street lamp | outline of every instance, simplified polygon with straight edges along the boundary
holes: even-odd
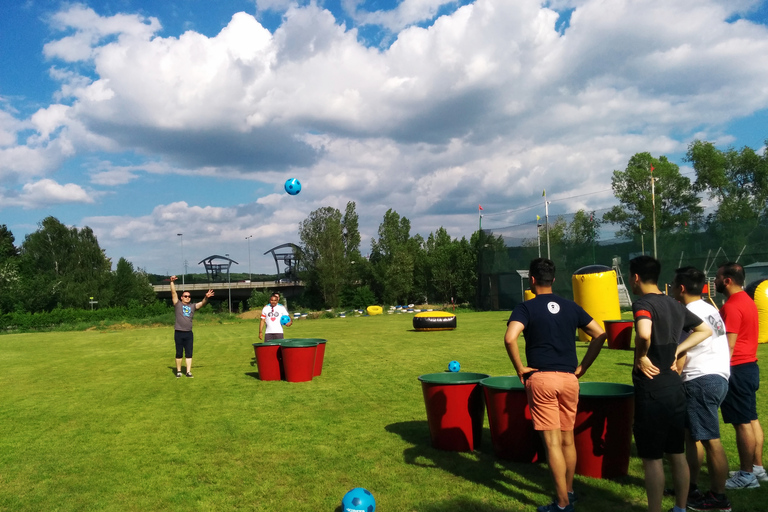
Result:
[[[182,262],[184,270],[183,269],[182,280],[182,290],[185,286],[185,280],[186,266],[186,262],[184,258],[183,245],[183,233],[177,233],[177,236],[179,236],[181,241],[181,246]]]
[[[230,315],[232,313],[231,296],[231,282],[230,278],[231,260],[228,263],[227,271],[228,277],[228,303],[229,311]],[[224,255],[229,259],[229,255],[228,253]]]
[[[248,252],[249,272],[249,280],[252,281],[251,268],[251,262],[250,243],[250,239],[254,236],[252,235],[247,236],[249,237],[245,237],[248,243]]]

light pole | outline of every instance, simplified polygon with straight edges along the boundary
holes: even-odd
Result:
[[[182,262],[183,266],[182,283],[182,288],[186,287],[185,286],[185,279],[186,267],[186,263],[184,258],[183,245],[183,233],[177,233],[177,236],[179,236],[181,241],[181,246]]]
[[[247,236],[249,237],[245,237],[248,243],[248,252],[249,272],[249,280],[252,281],[251,266],[251,262],[250,243],[250,239],[254,236],[252,235]]]
[[[230,278],[231,260],[228,263],[227,271],[228,275],[228,305],[230,315],[232,313],[231,296],[231,282]],[[229,259],[229,255],[228,253],[224,255]]]

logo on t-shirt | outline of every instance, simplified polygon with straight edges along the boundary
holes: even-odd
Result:
[[[182,305],[182,313],[184,317],[189,317],[191,314],[192,310],[191,306],[186,305]]]
[[[726,332],[723,324],[721,320],[716,320],[714,316],[710,315],[708,318],[709,323],[714,328],[715,332],[715,336],[721,336],[727,333]]]
[[[546,305],[551,314],[555,314],[559,313],[560,309],[560,307],[558,303],[554,302],[550,302]]]

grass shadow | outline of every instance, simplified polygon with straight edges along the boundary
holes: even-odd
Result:
[[[489,443],[474,452],[450,452],[432,448],[427,421],[408,421],[386,425],[385,431],[398,435],[411,446],[403,451],[404,463],[427,469],[439,469],[497,492],[513,500],[517,506],[505,509],[494,508],[485,503],[459,498],[415,510],[426,512],[437,511],[457,512],[462,511],[530,510],[530,507],[542,505],[554,494],[551,475],[546,464],[510,462],[497,458],[488,447]],[[645,511],[645,507],[627,503],[623,492],[607,489],[597,480],[580,476],[574,487],[580,497],[580,501],[597,502],[614,505],[616,510],[635,512]],[[643,486],[643,480],[630,475],[610,480],[619,485]],[[490,440],[490,431],[485,427],[483,437]]]
[[[253,378],[258,380],[260,379],[259,374],[258,372],[246,372],[245,375]]]

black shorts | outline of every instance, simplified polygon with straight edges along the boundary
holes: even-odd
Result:
[[[731,367],[728,392],[721,406],[721,410],[724,422],[731,424],[746,424],[758,418],[756,404],[756,393],[759,388],[759,368],[757,362],[739,364]]]
[[[182,359],[186,353],[186,358],[191,359],[193,352],[193,335],[192,331],[180,331],[176,330],[174,334],[174,338],[176,350],[176,359]]]
[[[678,386],[671,386],[648,390],[635,390],[635,413],[633,430],[637,451],[640,458],[653,460],[663,458],[664,453],[677,454],[684,453],[686,410],[686,396],[682,383]]]

